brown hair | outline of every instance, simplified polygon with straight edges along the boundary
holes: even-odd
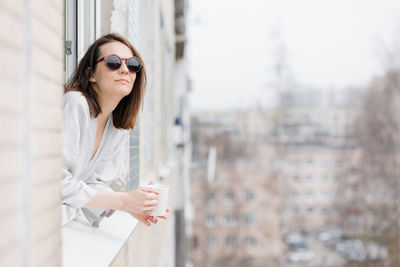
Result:
[[[120,129],[134,129],[139,110],[143,103],[144,96],[147,79],[146,76],[146,71],[143,59],[138,52],[129,41],[120,35],[114,33],[110,33],[104,35],[96,40],[88,49],[83,57],[80,61],[76,69],[65,87],[65,93],[69,91],[80,91],[85,97],[88,103],[90,112],[92,116],[96,117],[102,112],[101,109],[96,91],[93,89],[92,84],[89,80],[92,74],[96,69],[96,62],[100,56],[100,47],[104,44],[117,41],[126,45],[132,52],[134,56],[138,57],[142,64],[142,66],[136,77],[131,93],[123,98],[121,100],[112,113],[114,127]]]

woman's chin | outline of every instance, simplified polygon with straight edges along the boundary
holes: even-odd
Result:
[[[130,94],[132,90],[132,87],[128,86],[118,86],[114,92],[118,92],[122,98],[123,97],[124,97]]]

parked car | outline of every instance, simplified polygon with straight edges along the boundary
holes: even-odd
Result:
[[[388,252],[386,248],[374,242],[366,242],[364,245],[367,252],[367,258],[374,261],[377,260],[383,260],[387,258],[388,256]]]
[[[286,259],[290,262],[296,263],[305,262],[311,261],[314,257],[315,256],[314,252],[306,248],[300,248],[302,249],[297,249],[286,253]]]
[[[346,258],[351,261],[362,262],[368,260],[383,260],[388,257],[388,253],[386,248],[374,242],[363,242],[357,239],[350,239],[338,243],[335,247],[337,251],[343,255]]]
[[[364,262],[367,258],[367,253],[362,242],[363,241],[361,241],[357,239],[350,239],[348,240],[342,241],[338,243],[335,245],[335,249],[347,259],[351,261],[360,262]]]
[[[290,245],[297,242],[303,242],[303,237],[299,234],[295,232],[292,232],[288,233],[285,237],[285,242]]]
[[[338,242],[342,241],[343,235],[343,231],[341,228],[334,226],[329,226],[322,228],[318,235],[318,240],[329,246],[335,246]]]

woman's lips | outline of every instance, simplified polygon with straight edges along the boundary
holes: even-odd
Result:
[[[130,83],[126,80],[122,79],[121,80],[117,80],[118,83],[128,84]]]

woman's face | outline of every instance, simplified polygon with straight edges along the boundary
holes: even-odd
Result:
[[[136,77],[136,73],[129,71],[123,59],[121,67],[117,70],[110,70],[106,65],[104,60],[96,64],[96,69],[90,79],[93,84],[93,88],[97,91],[102,99],[108,99],[119,100],[118,101],[127,95],[129,95],[133,87]],[[115,41],[105,44],[100,47],[100,55],[99,59],[112,54],[116,54],[121,58],[128,58],[133,56],[132,52],[125,44]]]

